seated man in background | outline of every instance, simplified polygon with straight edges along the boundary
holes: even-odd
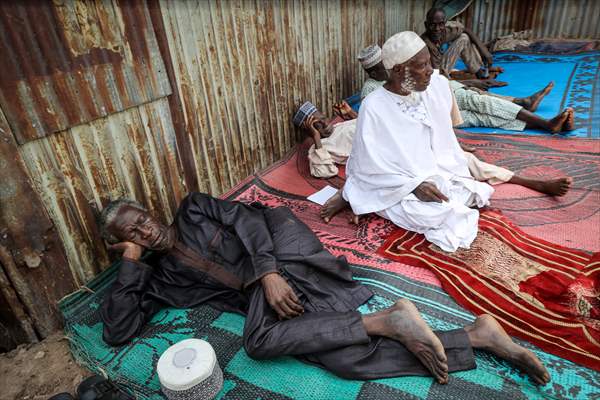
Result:
[[[545,88],[525,98],[517,98],[498,95],[467,86],[457,81],[451,80],[450,84],[459,109],[464,122],[458,127],[487,127],[518,131],[526,129],[538,129],[553,133],[567,132],[574,129],[574,112],[573,108],[567,108],[549,120],[534,113],[542,100],[553,88],[554,83],[550,82]]]
[[[458,142],[467,160],[469,171],[472,177],[481,182],[486,182],[492,185],[503,183],[511,183],[520,185],[539,192],[553,196],[564,196],[570,188],[573,179],[567,177],[552,179],[535,179],[519,176],[508,170],[479,160],[473,153],[477,149],[466,146]],[[312,106],[315,116],[303,115],[305,122],[302,127],[313,137],[327,136],[326,128],[328,121],[322,117],[322,113],[316,113],[316,107]],[[340,211],[349,206],[348,202],[344,200],[341,189],[336,195],[327,201],[320,211],[321,217],[327,222]],[[380,46],[372,45],[360,51],[362,58],[368,60],[368,65],[382,65],[381,52],[377,50]],[[356,124],[347,130],[347,139],[343,153],[339,150],[335,151],[336,158],[340,164],[344,164],[351,149],[354,133],[349,129],[356,129]],[[335,106],[335,114],[346,120],[351,120],[357,117],[356,112],[344,101]],[[531,107],[537,107],[542,98],[552,89],[552,83],[541,91],[527,98],[521,99],[515,99]],[[454,99],[450,113],[453,127],[463,125],[463,115]],[[379,81],[369,78],[370,84],[365,83],[362,93],[365,97],[373,91],[387,82]],[[311,161],[311,172],[316,169],[313,165],[313,153],[309,151],[309,161]],[[351,222],[358,223],[358,217],[353,214]],[[331,170],[330,174],[335,170],[335,174],[325,176],[332,176],[337,174],[337,168]],[[333,165],[333,161],[327,164],[321,163],[316,165]],[[320,159],[325,161],[331,157]]]
[[[447,22],[445,13],[442,8],[432,8],[427,12],[424,24],[426,30],[421,36],[428,48],[431,56],[431,64],[434,69],[439,69],[442,74],[449,76],[459,58],[463,61],[469,72],[474,74],[480,79],[487,78],[489,70],[501,71],[500,68],[491,69],[493,58],[489,51],[476,34],[463,26],[460,22],[454,21]]]
[[[374,379],[406,375],[433,375],[439,383],[447,383],[449,372],[476,368],[472,348],[488,351],[522,368],[536,384],[546,384],[551,378],[538,358],[530,351],[514,343],[494,318],[488,315],[479,316],[472,324],[460,329],[432,332],[410,301],[402,299],[389,308],[372,314],[362,315],[355,309],[373,296],[367,288],[353,278],[345,257],[335,257],[324,248],[311,230],[284,207],[272,209],[257,204],[249,205],[217,199],[205,194],[192,193],[183,200],[171,226],[164,225],[152,217],[140,204],[124,199],[108,204],[101,214],[101,232],[113,249],[124,252],[117,278],[102,306],[101,315],[104,325],[103,339],[110,344],[119,346],[139,334],[146,322],[163,307],[185,308],[207,303],[221,310],[237,312],[246,316],[243,335],[244,347],[250,358],[264,359],[287,355],[298,356],[301,360],[320,366],[346,379]],[[141,258],[145,249],[153,252],[149,257]]]
[[[386,82],[388,76],[381,58],[381,48],[376,44],[374,44],[362,49],[359,53],[358,59],[369,78],[364,82],[361,94],[361,100],[363,100],[368,94]]]

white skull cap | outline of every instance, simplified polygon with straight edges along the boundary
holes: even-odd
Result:
[[[421,39],[419,35],[412,31],[403,31],[391,36],[384,44],[382,48],[382,60],[385,68],[389,70],[393,68],[395,65],[402,64],[409,60],[413,57],[426,46],[425,42]]]

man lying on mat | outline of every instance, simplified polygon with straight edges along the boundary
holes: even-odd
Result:
[[[104,325],[103,339],[110,344],[119,346],[139,334],[147,321],[163,307],[192,307],[205,302],[219,309],[246,315],[243,337],[245,351],[254,359],[293,355],[348,379],[371,379],[407,375],[433,375],[439,383],[447,383],[449,372],[476,368],[472,348],[489,351],[523,369],[535,383],[546,384],[550,375],[533,353],[514,343],[490,315],[479,316],[473,324],[460,329],[432,332],[409,300],[402,299],[386,310],[362,316],[356,309],[373,295],[369,290],[353,279],[345,257],[335,257],[325,249],[312,231],[286,208],[266,208],[256,203],[249,205],[217,199],[205,194],[192,193],[183,200],[172,225],[166,226],[154,218],[139,204],[128,200],[118,200],[109,204],[101,214],[102,235],[111,244],[109,248],[124,252],[118,276],[102,306],[101,314]],[[141,258],[144,250],[153,251],[147,258]]]

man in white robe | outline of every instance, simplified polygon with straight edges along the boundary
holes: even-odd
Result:
[[[353,148],[347,163],[347,179],[342,196],[350,203],[355,214],[376,213],[403,228],[424,234],[427,239],[450,253],[460,247],[468,248],[477,235],[479,212],[473,207],[482,207],[488,204],[493,188],[488,184],[476,181],[469,172],[467,161],[454,134],[451,120],[452,96],[447,79],[431,68],[429,53],[423,40],[414,32],[401,32],[388,39],[382,49],[383,62],[390,75],[388,82],[365,99],[360,108]]]

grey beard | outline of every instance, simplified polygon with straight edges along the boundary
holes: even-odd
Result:
[[[422,100],[421,96],[421,92],[415,90],[416,85],[416,81],[410,72],[408,66],[405,66],[405,77],[404,82],[401,83],[401,88],[410,93],[406,96],[402,96],[407,103],[412,106],[417,106]]]

